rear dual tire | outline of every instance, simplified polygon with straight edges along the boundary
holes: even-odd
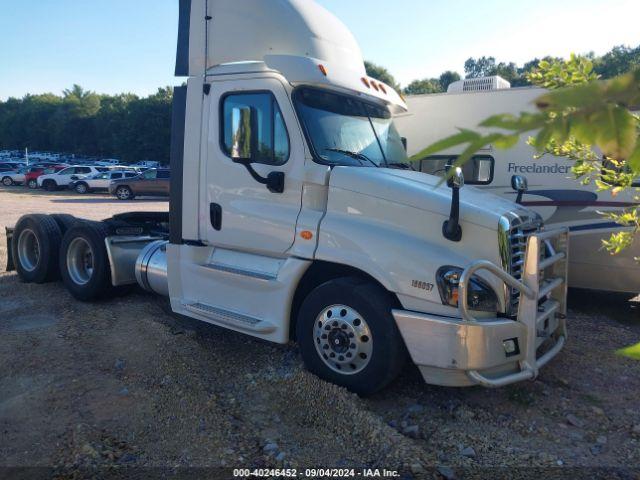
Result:
[[[92,222],[84,221],[78,223],[68,230],[64,236],[61,243],[59,261],[59,267],[64,285],[74,298],[85,302],[105,298],[117,291],[112,285],[110,267],[105,242],[108,232],[106,226],[99,222]]]
[[[25,283],[36,283],[41,284],[61,278],[68,291],[78,300],[85,301],[100,299],[128,291],[127,287],[112,287],[111,273],[105,241],[109,231],[104,223],[79,220],[71,215],[61,214],[45,215],[33,214],[24,216],[16,224],[12,241],[12,258],[20,279]]]
[[[25,283],[36,283],[40,284],[55,280],[59,277],[58,263],[60,246],[63,233],[54,218],[46,215],[34,214],[21,217],[15,227],[12,242],[12,251],[13,261],[20,279]]]

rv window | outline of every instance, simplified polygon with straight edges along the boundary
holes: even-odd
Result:
[[[256,137],[251,141],[255,141],[255,151],[251,153],[253,162],[273,165],[281,165],[287,162],[290,148],[288,135],[282,114],[275,98],[271,92],[258,92],[254,93],[228,94],[222,100],[221,114],[222,118],[221,144],[226,154],[231,156],[234,145],[234,134],[238,135],[238,113],[243,110],[249,110],[255,122],[253,127],[256,131],[250,133]],[[234,124],[237,128],[234,133]]]
[[[494,169],[494,161],[493,157],[486,155],[476,155],[469,160],[462,168],[466,184],[475,185],[485,185],[489,184],[493,181]],[[420,170],[425,173],[441,176],[445,174],[447,165],[453,165],[456,161],[458,157],[454,155],[447,156],[443,155],[441,156],[430,156],[420,161]]]

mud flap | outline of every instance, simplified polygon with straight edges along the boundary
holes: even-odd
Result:
[[[13,228],[5,227],[6,233],[7,257],[7,261],[6,272],[15,271],[15,266],[13,262],[12,247],[12,241],[14,230]]]

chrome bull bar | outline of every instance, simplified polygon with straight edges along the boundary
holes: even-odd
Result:
[[[465,373],[474,382],[483,386],[494,388],[537,377],[539,370],[558,354],[565,344],[567,336],[566,325],[566,305],[569,245],[568,239],[569,233],[567,228],[561,228],[530,235],[527,244],[524,269],[521,281],[490,262],[482,260],[474,262],[466,268],[461,277],[459,285],[459,310],[462,318],[469,322],[479,322],[470,312],[467,301],[468,293],[468,283],[474,274],[480,270],[487,270],[509,286],[520,291],[519,307],[516,321],[524,325],[526,329],[526,342],[523,347],[524,354],[519,363],[519,371],[491,379],[476,370],[469,370]],[[552,334],[555,338],[555,344],[541,356],[537,357],[541,327],[553,316],[558,320],[558,326]]]

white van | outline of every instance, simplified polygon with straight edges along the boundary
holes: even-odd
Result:
[[[602,248],[602,239],[608,239],[611,233],[620,230],[620,226],[603,217],[599,212],[618,211],[633,204],[633,193],[628,192],[614,196],[609,192],[598,192],[594,184],[582,185],[571,173],[573,162],[565,158],[548,155],[534,160],[534,149],[528,145],[526,134],[514,148],[506,150],[490,147],[481,151],[463,168],[466,183],[514,201],[517,195],[511,186],[512,175],[527,176],[529,189],[523,196],[522,205],[533,209],[541,215],[548,226],[567,226],[571,232],[571,255],[569,285],[573,287],[637,294],[640,290],[640,265],[633,259],[640,256],[640,242],[615,257]],[[481,121],[492,115],[504,113],[516,114],[534,110],[534,100],[545,93],[544,89],[533,87],[511,88],[508,82],[494,77],[487,79],[474,79],[462,80],[451,85],[447,93],[410,96],[406,98],[410,112],[396,116],[396,124],[401,135],[407,139],[409,155],[414,155],[433,143],[457,132],[458,128],[476,128]],[[442,175],[447,164],[453,162],[465,147],[458,147],[420,160],[416,165],[421,172]]]

